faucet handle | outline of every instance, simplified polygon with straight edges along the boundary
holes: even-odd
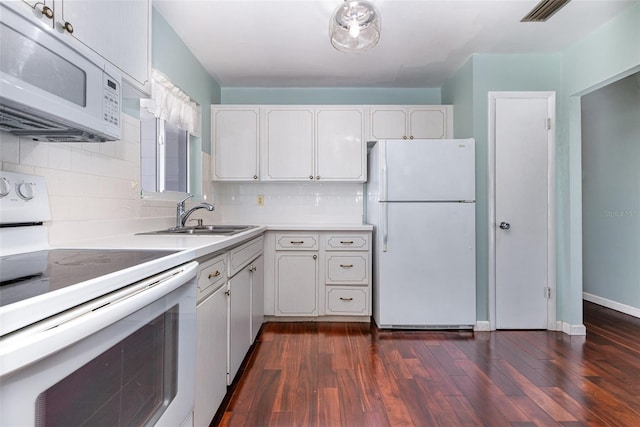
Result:
[[[196,218],[188,220],[191,221],[197,221],[197,227],[203,227],[203,219],[201,218]]]
[[[193,194],[188,194],[185,198],[178,202],[178,204],[180,204],[184,205],[185,201],[195,196],[191,195]]]

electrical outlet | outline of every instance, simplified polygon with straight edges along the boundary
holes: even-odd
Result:
[[[262,195],[257,195],[257,206],[264,206],[264,196]]]

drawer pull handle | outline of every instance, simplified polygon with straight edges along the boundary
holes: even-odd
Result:
[[[290,241],[290,244],[302,244],[305,242],[303,241]]]
[[[353,264],[340,264],[340,267],[345,268],[352,268],[353,266]]]
[[[219,277],[221,274],[217,269],[216,272],[212,274],[209,274],[208,277],[210,279],[215,277]]]
[[[353,299],[352,297],[348,298],[340,297],[339,299],[342,301],[352,301]]]
[[[340,241],[340,244],[354,244],[354,241]]]

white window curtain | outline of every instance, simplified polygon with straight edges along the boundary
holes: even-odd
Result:
[[[200,108],[198,104],[191,100],[189,96],[171,82],[165,75],[154,69],[151,76],[151,99],[141,99],[141,106],[145,108],[156,117],[166,121],[186,131],[195,136],[200,136],[201,129],[200,124]]]

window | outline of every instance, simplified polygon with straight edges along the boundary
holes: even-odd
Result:
[[[189,145],[190,139],[188,131],[180,129],[176,126],[154,116],[143,108],[140,113],[141,127],[141,181],[144,194],[170,192],[189,193]]]
[[[141,179],[143,196],[174,199],[186,195],[189,191],[189,168],[190,136],[200,136],[200,107],[185,93],[171,82],[160,72],[153,70],[151,78],[151,99],[141,99],[140,119],[141,123]]]

